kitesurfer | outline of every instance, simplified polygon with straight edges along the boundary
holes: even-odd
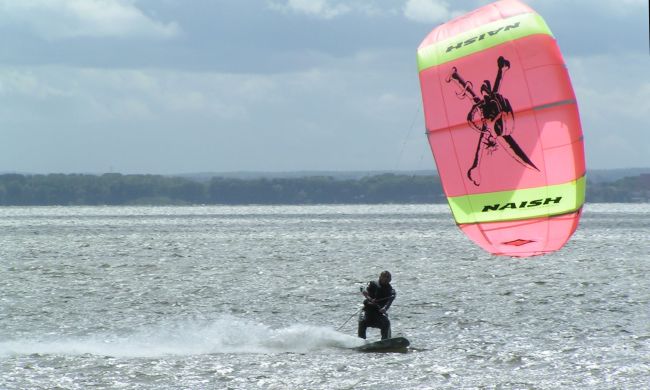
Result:
[[[362,291],[365,298],[362,311],[359,316],[358,331],[358,337],[366,339],[366,330],[368,327],[379,328],[381,331],[381,340],[391,338],[391,328],[390,321],[386,313],[395,298],[396,293],[390,283],[392,278],[389,271],[383,271],[379,276],[378,282],[373,281],[369,282],[365,290]]]

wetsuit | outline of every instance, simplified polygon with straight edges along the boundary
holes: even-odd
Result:
[[[386,314],[380,312],[381,309],[388,310],[396,296],[396,292],[389,283],[383,286],[372,280],[366,288],[369,298],[375,299],[375,303],[371,303],[368,299],[364,300],[364,307],[359,319],[358,330],[358,337],[366,339],[366,330],[368,327],[379,328],[381,331],[381,339],[388,339],[391,335],[390,321]]]

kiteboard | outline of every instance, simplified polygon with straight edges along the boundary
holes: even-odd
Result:
[[[407,352],[407,349],[410,344],[409,340],[403,337],[396,337],[394,338],[386,339],[374,342],[370,342],[352,349],[361,352]]]

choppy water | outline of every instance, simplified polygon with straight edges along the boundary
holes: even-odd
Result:
[[[60,207],[0,208],[0,389],[98,388],[153,389],[433,389],[482,388],[523,389],[648,389],[650,373],[650,205],[588,205],[574,239],[561,252],[531,259],[495,258],[481,252],[456,229],[446,205],[390,206],[197,207]],[[360,306],[359,287],[385,269],[391,270],[398,296],[391,310],[393,334],[409,337],[415,350],[405,354],[362,354],[346,349],[357,345],[355,317],[345,323]],[[378,330],[372,329],[369,337],[379,338]]]

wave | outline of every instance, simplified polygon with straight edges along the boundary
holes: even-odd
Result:
[[[297,324],[284,328],[274,329],[268,326],[232,316],[223,316],[214,320],[183,320],[170,324],[145,327],[123,335],[109,334],[100,334],[74,337],[66,336],[48,336],[44,338],[35,337],[27,339],[0,341],[0,356],[33,355],[92,355],[116,357],[156,357],[174,355],[181,356],[211,354],[280,353],[304,353],[335,348],[352,348],[362,344],[362,340],[336,331],[330,328],[301,324]]]

